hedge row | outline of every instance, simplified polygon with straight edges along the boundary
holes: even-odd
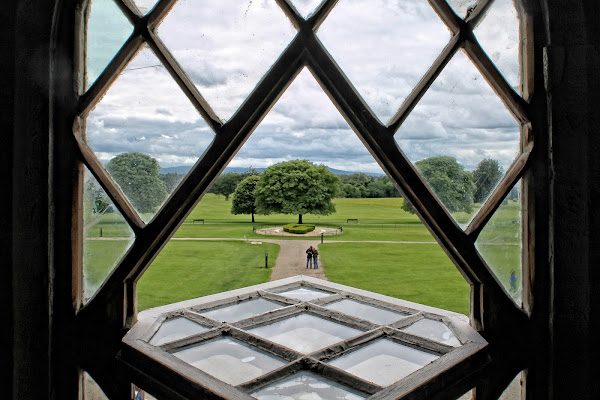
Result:
[[[312,231],[315,229],[315,225],[307,224],[288,224],[283,226],[284,231],[287,232],[297,234],[304,234]]]

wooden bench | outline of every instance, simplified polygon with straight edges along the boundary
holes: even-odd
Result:
[[[193,219],[192,222],[192,224],[195,224],[197,222],[202,222],[200,223],[204,224],[204,219]]]
[[[358,224],[358,219],[354,218],[349,218],[348,220],[347,218],[347,223],[353,222],[354,223]]]

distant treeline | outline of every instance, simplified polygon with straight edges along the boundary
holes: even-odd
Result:
[[[381,198],[402,197],[402,195],[387,176],[373,176],[362,173],[355,173],[348,175],[338,175],[340,182],[338,196],[340,198]]]

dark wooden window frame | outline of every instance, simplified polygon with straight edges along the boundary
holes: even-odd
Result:
[[[126,398],[130,381],[144,380],[130,370],[125,379],[115,379],[113,369],[98,365],[102,359],[118,370],[123,367],[116,358],[122,336],[136,321],[136,282],[220,173],[237,152],[303,67],[307,67],[367,148],[410,202],[425,224],[471,286],[471,322],[499,353],[510,347],[512,357],[500,363],[494,363],[477,378],[471,377],[466,384],[473,387],[487,381],[491,370],[500,378],[492,385],[480,385],[478,391],[489,394],[500,390],[526,365],[517,354],[531,343],[526,335],[533,303],[530,288],[533,278],[534,225],[528,217],[534,211],[531,189],[531,157],[534,152],[532,109],[534,70],[533,19],[527,7],[519,4],[522,43],[521,54],[522,98],[513,90],[477,42],[472,31],[492,4],[492,0],[482,0],[465,21],[459,19],[443,0],[428,0],[452,32],[451,40],[387,126],[381,124],[320,42],[314,33],[336,4],[336,0],[325,0],[312,17],[305,21],[287,0],[276,0],[298,31],[297,35],[231,119],[223,125],[153,30],[174,4],[176,0],[162,0],[144,17],[130,0],[114,0],[134,26],[134,31],[117,55],[87,92],[83,92],[87,0],[81,0],[76,17],[75,84],[80,94],[73,124],[73,145],[80,162],[76,167],[72,238],[73,248],[73,302],[76,313],[74,320],[81,346],[80,365],[91,374],[111,397]],[[85,118],[133,56],[147,43],[192,103],[216,134],[215,139],[179,187],[149,224],[144,224],[131,205],[106,172],[85,141]],[[394,134],[450,59],[460,49],[464,50],[522,127],[521,152],[481,210],[465,230],[460,228],[396,144]],[[82,233],[80,204],[82,195],[84,164],[101,184],[133,230],[136,236],[134,244],[95,296],[86,305],[82,304]],[[475,240],[509,191],[521,179],[523,183],[523,309],[518,308],[508,296],[475,248]],[[165,383],[156,382],[157,388]]]

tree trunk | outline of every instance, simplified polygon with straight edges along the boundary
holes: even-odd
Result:
[[[302,224],[302,214],[299,214],[298,224]]]
[[[250,214],[252,215],[252,223],[256,222],[255,221],[254,213]]]

